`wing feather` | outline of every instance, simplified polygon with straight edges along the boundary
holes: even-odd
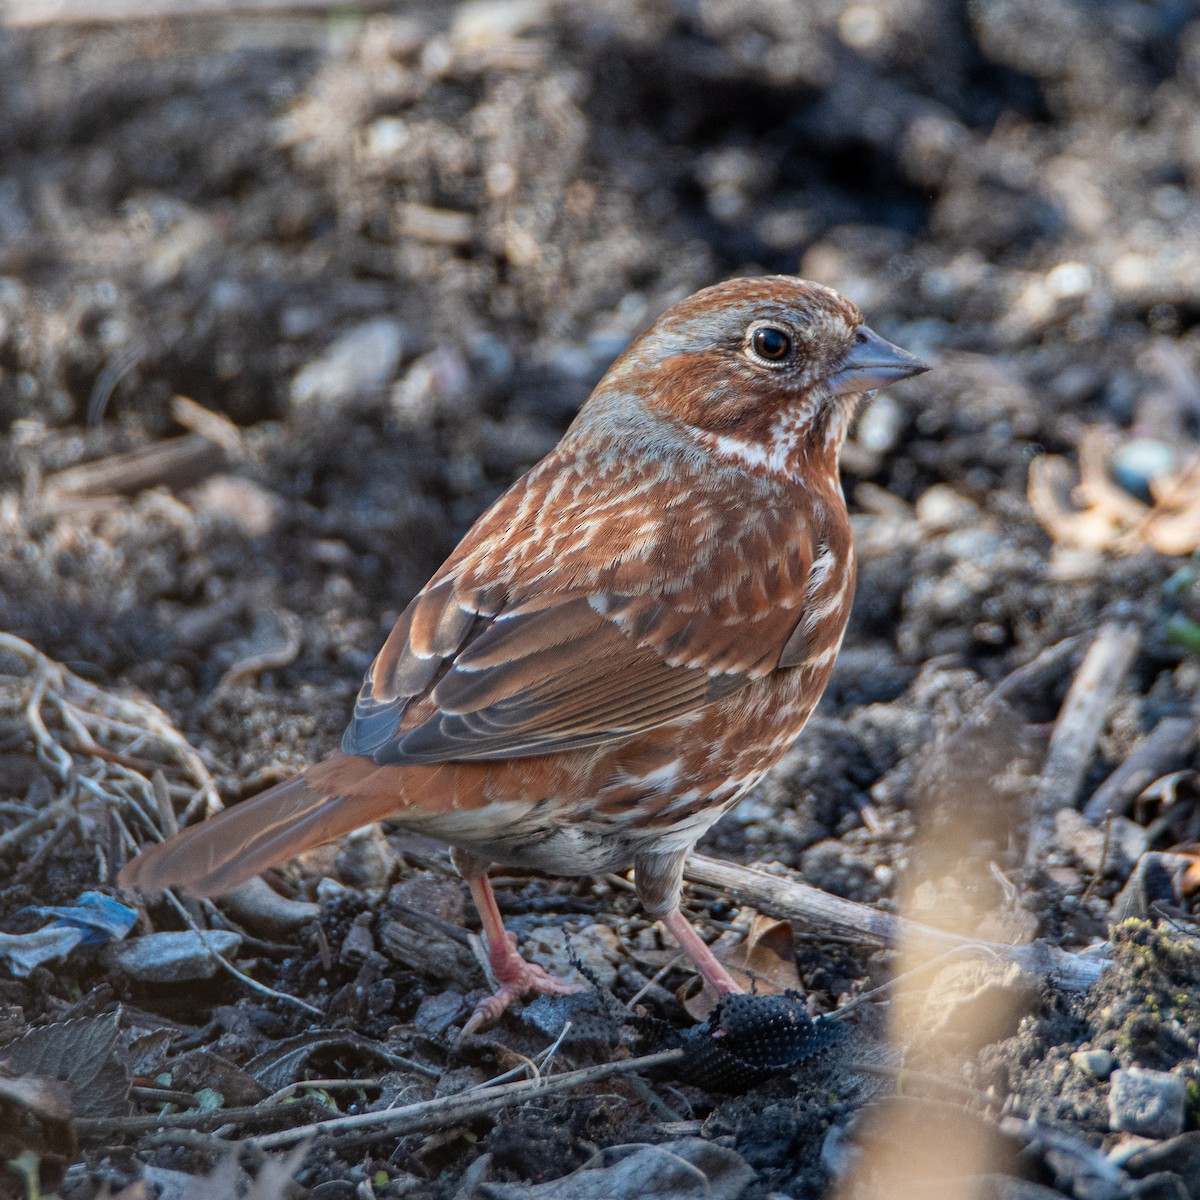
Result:
[[[537,509],[515,488],[471,531],[444,568],[400,617],[365,680],[341,748],[385,766],[499,759],[564,752],[622,740],[682,717],[774,670],[804,611],[812,554],[805,528],[791,507],[760,511],[750,519],[728,495],[714,498],[708,527],[693,517],[663,518],[656,538],[636,555],[613,555],[598,565],[604,546],[615,543],[590,517],[589,537],[564,534],[560,553],[524,561],[529,534],[521,514]],[[654,565],[668,561],[685,565],[665,577]],[[696,558],[703,578],[699,588],[690,583]],[[570,514],[561,514],[561,528],[571,530]]]

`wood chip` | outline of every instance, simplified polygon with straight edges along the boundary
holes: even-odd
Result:
[[[1055,812],[1059,809],[1074,806],[1108,711],[1124,683],[1141,644],[1141,633],[1131,624],[1109,622],[1103,626],[1088,650],[1063,703],[1051,740],[1035,801],[1025,864],[1031,869],[1040,859],[1053,834]]]
[[[98,497],[120,495],[129,496],[156,486],[181,489],[195,484],[224,466],[226,457],[222,447],[203,435],[193,433],[166,440],[53,473],[45,479],[44,493],[50,508],[61,498]]]
[[[473,240],[474,216],[469,213],[431,207],[414,203],[404,203],[399,206],[398,217],[400,233],[424,241],[451,245],[467,245]]]
[[[1167,717],[1160,721],[1148,735],[1138,744],[1125,762],[1115,770],[1093,795],[1084,808],[1084,815],[1093,820],[1101,820],[1108,814],[1122,814],[1128,811],[1136,799],[1150,784],[1183,764],[1197,744],[1197,721],[1191,717]]]

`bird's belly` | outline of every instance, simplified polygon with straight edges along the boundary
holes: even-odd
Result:
[[[500,865],[571,876],[627,869],[641,853],[687,850],[763,776],[799,734],[821,688],[800,687],[800,667],[792,678],[746,689],[736,700],[713,705],[699,718],[660,727],[622,746],[602,748],[575,759],[569,772],[543,768],[562,765],[567,756],[526,760],[503,788],[481,805],[461,808],[411,808],[395,815],[403,824]]]
[[[431,828],[427,832],[500,866],[536,870],[559,876],[573,876],[599,874],[628,868],[647,839],[634,829],[628,831],[600,825],[553,818],[545,821],[531,819],[526,805],[527,815],[510,823],[482,821],[478,828]]]

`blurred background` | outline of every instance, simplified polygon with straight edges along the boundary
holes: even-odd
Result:
[[[1071,950],[1102,940],[1146,852],[1182,859],[1168,888],[1120,910],[1150,916],[1155,897],[1185,921],[1200,879],[1183,880],[1197,825],[1193,723],[1200,686],[1200,583],[1191,556],[1200,544],[1200,16],[1190,0],[509,0],[355,3],[261,0],[0,0],[0,626],[97,685],[141,689],[201,752],[227,800],[248,794],[335,745],[359,679],[394,618],[488,502],[551,447],[612,359],[660,311],[689,292],[734,274],[796,272],[841,290],[862,306],[873,328],[938,366],[874,400],[847,448],[844,475],[860,552],[860,591],[835,683],[794,753],[705,843],[711,853],[766,864],[848,898],[894,908],[898,872],[909,866],[909,915],[1004,942],[1047,936]],[[1069,1065],[1088,1038],[1123,1067],[1148,1064],[1200,1087],[1198,1010],[1177,1004],[1178,1052],[1140,1050],[1110,992],[1086,1006],[1021,985],[1011,1019],[954,1025],[952,1072],[976,1097],[1023,1094],[1098,1143],[1117,1136],[1105,1080]],[[758,1194],[818,1195],[851,1169],[826,1133],[850,1112],[771,1097],[720,1124],[754,1168]],[[1051,796],[1038,772],[1078,660],[1054,646],[1106,629],[1093,669],[1111,686],[1101,710]],[[5,917],[27,904],[67,903],[108,876],[90,853],[86,824],[58,838],[1,904]],[[871,954],[801,942],[800,978],[823,1010],[884,977]],[[1032,1173],[1049,1195],[1099,1196],[1064,1159]],[[1087,803],[1168,720],[1144,777],[1121,777],[1098,807]],[[76,1000],[95,980],[86,969],[46,986]],[[1177,993],[1197,968],[1180,958],[1159,982]],[[378,1022],[409,1020],[416,1005],[396,998]],[[29,780],[0,774],[15,804]],[[11,992],[32,1019],[55,1013]]]

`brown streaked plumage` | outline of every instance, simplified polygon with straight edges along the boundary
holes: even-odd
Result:
[[[854,593],[854,557],[837,460],[861,394],[928,368],[868,330],[857,307],[829,289],[793,277],[735,279],[700,292],[671,308],[614,363],[555,450],[492,505],[399,619],[365,678],[341,748],[308,771],[143,853],[121,872],[122,885],[219,894],[268,867],[369,822],[389,818],[449,842],[480,910],[500,991],[478,1010],[471,1027],[495,1018],[515,996],[567,987],[519,957],[500,921],[485,873],[489,862],[578,875],[634,866],[640,895],[720,991],[736,986],[678,911],[682,862],[695,841],[777,760],[802,728],[829,680]]]

